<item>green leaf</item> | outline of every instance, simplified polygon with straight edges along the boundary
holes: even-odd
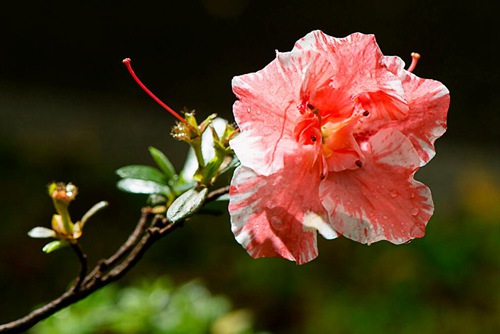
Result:
[[[160,169],[164,174],[168,180],[177,178],[176,177],[176,172],[174,167],[170,161],[165,154],[156,148],[151,146],[150,148],[149,146],[149,151],[152,157]]]
[[[167,184],[167,180],[161,171],[155,168],[150,166],[140,165],[132,165],[126,166],[121,168],[116,171],[117,175],[124,179],[137,179],[142,180],[151,181],[162,184]]]
[[[172,223],[176,223],[183,220],[192,215],[201,208],[203,204],[208,192],[208,188],[199,189],[193,188],[184,193],[176,199],[168,209],[167,212],[167,217]]]
[[[168,198],[171,194],[171,191],[169,187],[163,184],[158,183],[153,181],[142,180],[129,178],[126,178],[121,180],[117,183],[117,187],[121,190],[126,192],[138,194],[165,194]]]
[[[42,250],[46,253],[48,254],[52,252],[65,247],[68,246],[68,242],[59,240],[55,240],[57,241],[53,241],[45,245]]]

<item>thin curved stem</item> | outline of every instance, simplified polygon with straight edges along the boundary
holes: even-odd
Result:
[[[85,278],[84,284],[88,284],[90,280],[99,279],[102,273],[107,271],[108,269],[112,267],[119,261],[128,253],[129,253],[138,242],[143,235],[149,223],[149,219],[152,215],[152,211],[150,207],[145,207],[140,211],[142,211],[141,216],[135,229],[130,235],[126,241],[113,255],[106,259],[100,261],[89,275]]]
[[[71,291],[78,290],[80,286],[84,280],[87,273],[88,268],[87,261],[87,256],[84,252],[81,247],[78,243],[71,243],[71,248],[73,249],[77,256],[79,260],[81,265],[80,272],[77,278],[76,279],[74,284],[70,290]]]
[[[81,268],[73,286],[59,297],[23,317],[0,326],[0,333],[17,333],[25,331],[62,309],[86,297],[101,288],[123,277],[143,256],[148,249],[158,240],[183,226],[184,220],[175,224],[171,223],[165,218],[159,215],[154,216],[151,208],[147,207],[142,209],[142,214],[134,230],[127,240],[112,256],[99,262],[91,272],[87,275],[87,257],[77,242],[71,245],[81,263]],[[229,191],[229,187],[223,187],[208,194],[206,202],[212,201]]]

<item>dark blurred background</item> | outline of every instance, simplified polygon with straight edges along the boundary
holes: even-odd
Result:
[[[231,77],[259,70],[275,58],[275,50],[290,51],[296,41],[315,28],[340,38],[357,31],[374,34],[385,55],[399,55],[409,64],[412,50],[423,55],[415,74],[441,81],[452,91],[447,134],[437,142],[437,157],[416,176],[433,190],[436,208],[424,238],[399,247],[383,242],[368,247],[343,239],[319,242],[320,257],[304,267],[278,259],[252,260],[231,235],[228,217],[198,216],[181,230],[158,243],[124,281],[166,274],[179,283],[200,277],[212,292],[228,296],[237,307],[252,310],[257,327],[277,333],[494,333],[500,332],[500,247],[500,166],[499,39],[498,12],[490,0],[463,1],[277,0],[91,1],[3,1],[0,8],[0,207],[2,232],[0,236],[0,322],[10,321],[62,293],[79,268],[69,250],[46,255],[40,251],[44,241],[29,239],[25,233],[35,226],[49,226],[53,209],[45,187],[52,180],[71,181],[81,187],[78,199],[72,206],[73,217],[80,217],[95,201],[108,200],[112,205],[89,223],[83,242],[92,263],[114,251],[133,228],[146,198],[118,192],[114,171],[125,164],[152,164],[146,148],[152,144],[167,153],[178,169],[182,166],[187,147],[168,136],[175,120],[139,89],[129,76],[121,60],[129,56],[138,76],[161,98],[177,111],[187,106],[203,117],[215,112],[232,121],[232,102]]]

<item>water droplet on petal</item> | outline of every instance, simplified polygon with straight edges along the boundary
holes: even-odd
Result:
[[[383,215],[383,219],[387,220],[388,218],[388,216],[387,215]]]
[[[283,183],[283,177],[281,176],[279,176],[275,178],[276,179],[272,181],[273,186],[281,185],[282,181]]]
[[[261,111],[259,110],[257,110],[256,114],[259,115],[261,115]]]
[[[251,109],[249,108],[248,107],[246,111],[249,113],[251,112]]]
[[[272,209],[275,207],[275,203],[273,201],[269,201],[268,203],[267,201],[267,208]]]
[[[390,193],[390,195],[392,198],[396,198],[398,195],[399,194],[398,191],[394,190],[393,189]]]
[[[411,198],[415,198],[415,195],[412,191],[411,196]]]
[[[420,209],[416,207],[411,210],[411,214],[414,216],[418,215],[418,214],[420,210]]]
[[[281,218],[274,216],[272,218],[271,216],[270,222],[272,227],[277,230],[280,230],[284,228],[284,224]]]

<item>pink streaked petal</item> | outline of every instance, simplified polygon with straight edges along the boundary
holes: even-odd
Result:
[[[282,257],[302,264],[310,261],[317,256],[316,237],[316,230],[320,231],[325,237],[332,238],[337,236],[326,220],[326,213],[319,200],[318,191],[320,181],[317,168],[311,170],[310,163],[314,154],[312,147],[304,157],[298,156],[286,158],[286,164],[287,168],[278,173],[267,176],[259,175],[249,168],[241,166],[237,168],[231,182],[229,211],[231,216],[232,228],[238,242],[243,245],[252,257]]]
[[[394,95],[385,91],[379,91],[372,92],[365,92],[358,95],[356,100],[361,104],[361,108],[369,112],[371,117],[375,117],[376,119],[399,120],[405,118],[408,112],[409,108],[406,101],[402,100],[402,96]]]
[[[377,43],[374,35],[367,35],[360,33],[355,33],[343,38],[337,38],[324,34],[322,31],[316,30],[297,41],[292,51],[305,50],[312,50],[320,53],[334,66],[340,81],[353,81],[354,78],[361,78],[363,82],[372,77],[373,71],[381,68],[383,55]]]
[[[304,64],[303,81],[300,94],[303,101],[307,102],[316,91],[322,87],[327,86],[330,81],[331,81],[337,70],[336,66],[332,64],[320,53],[308,50],[297,52],[293,52],[299,55],[308,61],[308,63]]]
[[[378,132],[369,141],[365,153],[366,161],[362,168],[335,173],[321,184],[320,193],[322,201],[330,216],[330,220],[335,230],[341,234],[356,241],[369,244],[381,240],[387,240],[396,244],[404,243],[416,238],[422,237],[425,233],[425,227],[433,212],[433,206],[430,190],[424,185],[414,180],[413,176],[419,166],[419,158],[417,152],[409,140],[396,129],[386,129]]]
[[[235,152],[242,165],[250,168],[262,175],[269,175],[275,173],[284,168],[284,160],[285,155],[301,148],[293,138],[277,138],[275,143],[269,143],[269,137],[261,137],[262,133],[259,133],[258,129],[249,129],[237,135],[236,138],[230,141],[230,146]]]
[[[395,75],[401,80],[403,80],[407,77],[408,73],[410,73],[405,70],[405,63],[400,57],[396,56],[385,56],[382,58],[382,62],[388,69],[390,71]]]
[[[434,143],[436,139],[442,136],[446,130],[446,120],[450,102],[450,97],[448,89],[441,83],[437,81],[429,79],[422,79],[410,74],[409,79],[403,82],[403,84],[410,109],[409,118],[404,121],[399,128],[410,140],[418,152],[421,160],[420,166],[427,164],[434,156],[435,152]]]
[[[405,93],[405,98],[409,106],[408,118],[399,123],[396,127],[408,137],[418,152],[421,161],[419,166],[422,166],[429,162],[435,155],[434,141],[446,132],[446,120],[450,102],[450,96],[448,90],[441,82],[429,79],[420,78],[404,69],[404,63],[399,57],[391,56],[386,56],[383,61],[389,70],[401,79]]]
[[[310,101],[311,104],[320,111],[321,116],[324,118],[330,117],[337,118],[347,118],[352,116],[354,109],[353,99],[347,93],[345,90],[335,88],[328,86],[323,86],[315,91],[312,95]]]
[[[379,61],[383,56],[376,42],[374,35],[367,35],[360,33],[354,33],[344,38],[336,38],[325,34],[321,31],[317,30],[311,32],[296,42],[292,51],[301,50],[313,50],[322,53],[333,64],[337,67],[339,74],[346,76],[357,76],[356,72],[360,71],[365,73],[379,66]]]
[[[360,99],[364,101],[366,108],[374,109],[373,113],[385,119],[402,118],[408,109],[404,96],[404,92],[400,78],[387,69],[382,53],[377,44],[374,36],[355,33],[343,38],[336,38],[326,35],[320,31],[313,31],[297,42],[293,50],[312,50],[322,54],[323,62],[328,61],[334,73],[329,84],[333,88],[342,89],[345,94],[355,100]],[[384,97],[384,105],[377,103],[378,99],[370,99],[371,95]]]
[[[244,75],[233,78],[233,90],[239,99],[233,106],[233,114],[242,133],[230,143],[243,165],[250,167],[260,174],[269,175],[282,168],[283,154],[282,148],[288,151],[289,144],[288,139],[293,140],[295,124],[300,114],[298,108],[302,102],[300,96],[303,81],[308,69],[317,55],[313,52],[306,52],[300,53],[289,52],[285,53],[277,53],[276,59],[263,69],[257,72]],[[315,65],[318,72],[313,75],[315,79],[309,80],[322,80],[317,77],[322,70]]]

